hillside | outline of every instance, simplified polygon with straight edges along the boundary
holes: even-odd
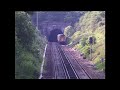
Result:
[[[40,65],[42,61],[43,54],[46,41],[46,40],[36,28],[36,27],[33,26],[30,18],[31,17],[28,13],[20,11],[16,11],[18,12],[15,12],[15,78],[18,79],[37,79],[39,77],[40,69]]]
[[[105,68],[105,61],[104,63],[105,57],[105,12],[103,11],[87,11],[89,12],[84,12],[84,14],[80,17],[78,22],[75,23],[73,27],[71,26],[66,27],[64,31],[64,34],[67,36],[69,36],[69,45],[80,52],[84,54],[84,58],[86,58],[90,60],[90,50],[89,37],[91,37],[91,36],[95,39],[93,44],[92,47],[92,61],[99,70],[104,70]]]

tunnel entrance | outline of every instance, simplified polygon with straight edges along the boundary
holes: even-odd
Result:
[[[57,35],[59,34],[63,34],[63,32],[59,29],[55,29],[51,31],[49,36],[48,39],[49,42],[57,42]]]

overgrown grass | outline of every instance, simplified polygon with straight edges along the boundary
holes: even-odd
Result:
[[[105,62],[103,62],[99,61],[95,64],[97,69],[102,71],[105,70]]]
[[[73,30],[75,31],[73,35],[71,36],[70,37],[70,43],[69,45],[75,49],[76,49],[82,53],[84,53],[84,54],[88,59],[89,61],[90,55],[90,50],[89,37],[93,36],[95,40],[96,40],[92,46],[92,61],[96,66],[100,70],[105,68],[104,64],[102,64],[100,63],[100,59],[103,58],[105,59],[105,11],[88,11],[86,12],[80,17],[78,22],[76,22],[76,23],[73,28],[74,28]]]

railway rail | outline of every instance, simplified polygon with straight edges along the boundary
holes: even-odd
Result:
[[[63,46],[58,44],[59,43],[53,42],[49,42],[46,49],[45,58],[45,62],[43,68],[44,69],[41,76],[44,76],[41,78],[46,79],[100,79],[96,75],[92,75],[93,73],[92,74],[90,73],[94,71],[91,71],[87,72],[89,71],[85,69],[89,69],[87,68],[83,65],[81,64],[83,63],[79,63],[79,61],[74,58],[74,55],[68,50],[67,52],[67,46]]]

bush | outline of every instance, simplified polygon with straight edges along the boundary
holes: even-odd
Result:
[[[86,42],[87,38],[85,37],[83,37],[80,41],[81,45],[84,47],[87,43]]]
[[[70,44],[71,39],[68,37],[66,37],[66,43],[69,44]]]
[[[72,41],[76,40],[81,34],[80,31],[76,31],[71,37]]]
[[[28,14],[24,12],[15,12],[15,78],[18,79],[37,79],[39,76],[40,65],[42,61],[42,57],[44,50],[45,44],[45,40],[42,36],[38,36],[40,35],[32,24],[30,18]]]
[[[105,70],[105,62],[101,63],[101,61],[99,61],[95,64],[97,69],[102,71]]]
[[[16,76],[17,74],[16,78],[27,78],[25,79],[32,78],[36,78],[38,77],[34,76],[35,71],[36,73],[40,73],[38,71],[38,66],[39,62],[37,60],[33,55],[33,54],[29,52],[22,49],[23,50],[19,55],[19,59],[16,58],[16,64],[15,62],[16,68],[15,66]],[[18,63],[19,60],[20,63]],[[17,55],[16,57],[18,57]]]
[[[24,47],[28,49],[29,48],[32,46],[32,43],[35,37],[35,26],[34,28],[30,20],[30,19],[26,13],[24,12],[15,12],[15,20],[16,34],[19,39],[19,41],[22,45]]]
[[[90,53],[90,47],[86,45],[87,46],[84,46],[81,50],[82,54],[83,52],[85,56],[88,57]]]
[[[64,30],[64,35],[67,37],[71,37],[69,36],[73,35],[74,31],[75,32],[72,26],[67,26]]]

